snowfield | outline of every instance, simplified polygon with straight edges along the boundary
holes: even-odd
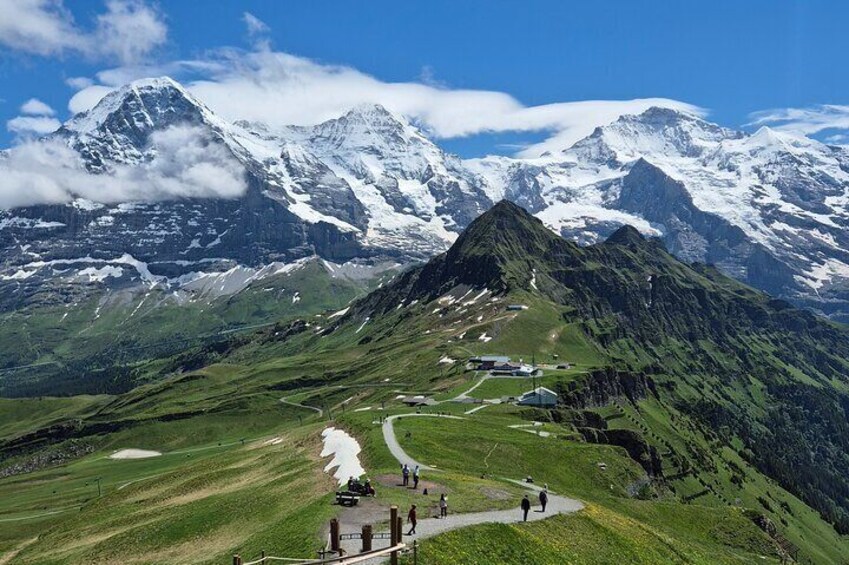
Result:
[[[111,459],[119,460],[134,459],[142,459],[160,456],[163,454],[157,451],[156,451],[131,448],[117,451],[108,456]]]
[[[324,443],[320,456],[324,458],[332,456],[332,460],[325,466],[324,471],[330,473],[337,480],[339,485],[345,484],[350,477],[358,478],[366,473],[361,464],[358,456],[362,449],[356,439],[343,430],[331,427],[324,430],[321,435]]]

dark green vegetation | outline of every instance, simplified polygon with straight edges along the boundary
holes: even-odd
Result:
[[[305,316],[326,310],[340,308],[378,283],[378,279],[354,280],[343,277],[334,278],[319,261],[309,261],[302,268],[260,280],[239,293],[221,297],[175,298],[170,290],[157,287],[144,291],[139,289],[84,296],[81,302],[65,305],[47,296],[37,296],[15,311],[0,314],[0,396],[24,396],[117,393],[125,392],[146,381],[158,378],[175,368],[169,365],[162,368],[148,363],[194,346],[206,345],[211,351],[230,348],[231,336],[286,317]]]
[[[268,327],[137,364],[145,383],[121,395],[4,401],[20,416],[0,418],[0,469],[16,466],[41,470],[0,480],[0,519],[27,517],[40,509],[72,505],[74,512],[5,523],[0,551],[18,549],[21,563],[72,562],[112,558],[112,539],[138,562],[219,562],[231,552],[256,555],[261,548],[290,556],[310,556],[319,542],[318,524],[332,513],[317,453],[318,420],[332,417],[363,443],[363,462],[373,477],[397,470],[372,420],[378,407],[401,413],[396,395],[417,393],[450,399],[470,389],[480,375],[463,367],[465,357],[496,352],[552,364],[569,360],[572,370],[547,370],[542,384],[561,394],[556,411],[493,405],[464,416],[470,405],[447,403],[426,410],[460,414],[466,420],[410,419],[395,424],[410,455],[441,467],[445,475],[428,477],[452,492],[452,509],[504,508],[512,502],[480,493],[518,495],[515,486],[502,480],[530,474],[549,483],[554,491],[586,501],[588,508],[577,514],[520,526],[478,526],[444,534],[422,544],[424,563],[517,563],[706,563],[775,562],[783,547],[798,547],[801,562],[839,564],[849,561],[849,542],[841,535],[848,507],[846,488],[849,335],[843,327],[829,324],[730,280],[708,267],[683,265],[630,229],[620,230],[605,244],[582,249],[556,237],[521,209],[503,202],[473,223],[448,253],[405,273],[352,305],[345,315],[289,319]],[[123,462],[104,460],[103,455],[125,446],[166,452],[154,460]],[[514,394],[518,385],[488,380],[470,396],[486,399]],[[269,511],[305,488],[303,520]],[[186,539],[211,531],[204,540],[215,551],[193,554]],[[254,438],[284,437],[276,460]],[[203,463],[166,454],[205,446]],[[547,438],[511,427],[541,420]],[[91,479],[102,475],[107,493],[99,500],[92,495]],[[170,478],[116,489],[126,482],[161,473]],[[382,497],[406,505],[410,496],[387,488]],[[171,507],[180,507],[176,530],[164,525]],[[255,522],[241,514],[242,505],[261,506]],[[43,458],[48,452],[69,463],[53,468]],[[281,401],[324,409],[323,416]],[[214,469],[210,488],[205,487],[205,468]],[[78,544],[69,539],[90,522]],[[509,311],[507,304],[527,304],[528,310]],[[52,502],[57,483],[65,494]]]

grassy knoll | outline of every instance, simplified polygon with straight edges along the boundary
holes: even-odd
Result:
[[[58,502],[81,505],[63,514],[34,542],[17,554],[16,563],[124,562],[131,563],[180,562],[225,563],[233,552],[256,556],[262,548],[307,557],[320,545],[319,530],[333,512],[326,494],[334,488],[329,478],[321,472],[317,459],[319,428],[313,426],[279,433],[284,442],[274,446],[259,440],[234,445],[206,446],[143,460],[111,460],[98,453],[70,465],[53,478],[49,473],[25,477],[20,482],[3,481],[0,485],[13,513],[15,508],[46,504],[47,488],[57,492]],[[8,548],[35,532],[27,523],[8,522],[4,535],[10,537],[17,529],[17,540],[5,539]],[[94,477],[103,477],[104,497],[97,498]]]
[[[538,437],[505,427],[512,418],[482,413],[461,422],[438,419],[411,419],[395,422],[405,448],[413,456],[437,463],[441,468],[456,469],[498,477],[533,476],[537,483],[547,482],[554,491],[591,502],[587,509],[573,516],[559,517],[536,524],[504,526],[479,526],[445,534],[423,543],[422,554],[425,563],[467,562],[472,563],[510,562],[557,563],[608,563],[623,559],[628,562],[733,563],[766,557],[768,562],[775,557],[774,545],[739,510],[695,505],[684,506],[674,501],[642,501],[628,497],[628,488],[644,474],[620,448],[577,443],[560,439]]]

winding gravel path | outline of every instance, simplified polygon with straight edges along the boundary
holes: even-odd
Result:
[[[433,470],[436,468],[417,461],[408,455],[399,444],[394,431],[393,423],[396,419],[412,417],[438,417],[459,420],[464,419],[457,416],[433,414],[403,414],[390,416],[386,418],[382,425],[382,430],[385,442],[391,453],[401,465],[406,464],[412,469],[419,465],[420,470]]]
[[[416,530],[416,534],[410,536],[404,535],[403,539],[406,543],[411,544],[413,540],[423,540],[445,532],[469,526],[491,523],[512,524],[523,522],[522,512],[519,506],[520,500],[516,499],[516,509],[488,511],[462,514],[451,514],[449,505],[449,516],[443,519],[437,518],[427,518],[419,519]],[[532,506],[528,516],[528,521],[538,521],[557,515],[574,513],[584,508],[583,504],[577,500],[549,493],[549,499],[546,511],[542,512],[538,502],[539,487],[523,483],[519,481],[511,481],[524,487],[529,490]],[[350,554],[356,554],[360,549],[360,540],[343,540],[342,545],[343,549]],[[406,520],[407,509],[403,508],[398,510],[404,519],[404,534],[408,532],[410,527]],[[388,547],[388,542],[384,540],[374,540],[374,548]],[[354,529],[348,529],[342,524],[341,533],[354,533]],[[380,563],[386,561],[382,559],[374,559],[367,563]],[[419,508],[420,515],[427,510]]]
[[[323,415],[323,409],[311,406],[293,402],[289,401],[285,398],[281,398],[279,401],[284,404],[291,406],[310,410],[316,412],[321,416]]]
[[[515,509],[456,514],[452,514],[449,506],[449,517],[443,519],[430,517],[423,517],[418,521],[416,534],[402,537],[407,544],[415,540],[423,540],[445,532],[469,526],[491,523],[512,524],[523,522],[523,514],[520,508],[520,501],[517,497]],[[518,480],[506,479],[510,482],[520,486],[527,490],[531,499],[532,507],[527,521],[539,521],[555,515],[573,513],[583,509],[585,505],[577,500],[550,493],[546,511],[542,512],[538,500],[538,494],[541,488]],[[437,470],[410,457],[399,444],[394,432],[393,423],[396,419],[411,417],[439,417],[457,420],[465,419],[457,416],[433,414],[405,414],[390,416],[383,422],[382,429],[387,447],[398,462],[413,467],[417,465],[423,470]],[[350,555],[356,555],[361,547],[361,540],[342,540],[342,548]],[[341,533],[359,533],[359,529],[354,525],[347,526],[342,522]],[[400,508],[399,512],[404,519],[404,535],[410,528],[406,521],[407,508]],[[373,545],[375,549],[388,547],[388,540],[374,540]],[[386,558],[376,558],[363,563],[366,565],[373,565],[386,562]],[[427,511],[426,504],[422,503],[418,513],[421,517]]]

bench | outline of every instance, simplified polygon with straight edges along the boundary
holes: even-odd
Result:
[[[360,496],[354,493],[349,492],[345,491],[336,492],[336,500],[337,504],[344,506],[352,506],[356,505],[359,501]]]

